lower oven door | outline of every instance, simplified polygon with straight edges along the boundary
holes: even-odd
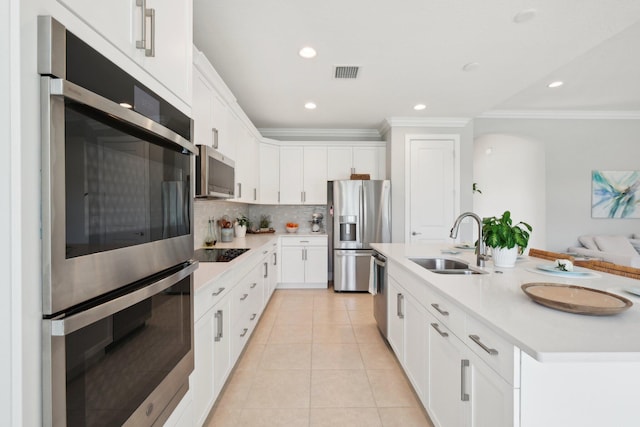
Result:
[[[43,324],[43,425],[62,426],[101,426],[132,425],[139,426],[162,425],[188,389],[188,378],[193,369],[193,273],[198,263],[191,263],[170,272],[164,277],[100,304],[58,319],[44,319]]]

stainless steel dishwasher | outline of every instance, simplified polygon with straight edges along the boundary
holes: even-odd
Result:
[[[379,329],[383,336],[387,339],[387,300],[388,296],[387,285],[386,258],[379,253],[374,251],[372,254],[374,264],[373,279],[373,285],[375,289],[374,301],[373,305],[374,315]]]

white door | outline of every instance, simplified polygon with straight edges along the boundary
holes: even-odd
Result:
[[[455,140],[438,140],[416,139],[410,141],[409,202],[408,237],[405,241],[416,242],[431,242],[444,241],[449,238],[449,233],[454,221],[456,193],[455,182],[456,166],[455,168]]]

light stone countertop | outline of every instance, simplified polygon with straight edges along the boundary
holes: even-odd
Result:
[[[484,269],[489,274],[471,275],[444,275],[431,272],[410,261],[408,257],[441,257],[462,259],[475,266],[475,254],[468,250],[462,250],[457,254],[442,253],[443,249],[453,249],[453,245],[423,245],[393,243],[389,244],[372,244],[373,248],[421,279],[434,290],[451,299],[467,312],[537,360],[545,362],[578,362],[619,361],[640,362],[640,298],[625,292],[625,288],[640,287],[640,281],[599,272],[588,278],[563,277],[536,272],[536,266],[540,264],[553,265],[551,261],[525,256],[518,260],[515,268],[494,268],[492,262],[488,260]],[[521,285],[529,282],[541,282],[577,285],[618,294],[632,301],[634,305],[623,313],[609,316],[592,316],[569,313],[549,308],[533,302],[521,289]]]

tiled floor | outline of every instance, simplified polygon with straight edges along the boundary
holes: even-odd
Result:
[[[339,294],[329,290],[276,290],[236,367],[210,415],[207,425],[211,427],[233,426],[306,427],[342,426],[391,427],[432,426],[393,354],[379,334],[372,313],[372,296],[368,294]]]

